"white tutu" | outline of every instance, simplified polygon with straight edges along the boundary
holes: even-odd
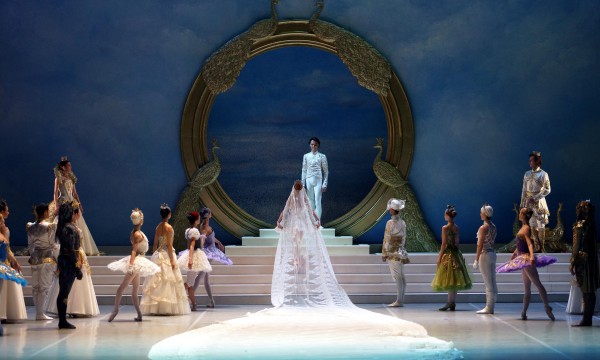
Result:
[[[4,320],[15,321],[27,320],[27,315],[22,286],[16,282],[8,280],[2,280],[0,283],[1,290],[0,291],[0,319]]]
[[[160,272],[160,267],[148,259],[144,256],[140,255],[135,257],[133,268],[133,273],[139,273],[143,277],[149,276]],[[121,272],[127,275],[129,267],[130,255],[119,260],[112,262],[107,265],[110,270],[115,271]]]
[[[189,257],[189,250],[185,250],[179,253],[179,257],[177,261],[182,272],[194,271],[199,272],[203,271],[206,272],[211,272],[212,268],[206,255],[201,249],[196,249],[193,254],[193,262],[191,271],[188,267]]]

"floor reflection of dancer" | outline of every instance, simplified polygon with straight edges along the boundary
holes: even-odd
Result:
[[[583,318],[579,323],[571,326],[592,326],[592,321],[594,310],[596,303],[596,292],[600,285],[600,274],[596,244],[595,209],[590,201],[582,201],[577,204],[576,212],[577,214],[577,220],[573,228],[573,247],[570,267],[570,271],[576,278],[577,285],[580,289],[583,297]]]
[[[22,286],[12,281],[7,281],[2,283],[2,290],[0,294],[0,319],[5,322],[16,322],[27,319],[27,315]],[[0,231],[6,239],[7,243],[7,257],[3,262],[10,267],[21,274],[21,268],[10,247],[10,230],[6,225],[6,221],[10,214],[8,205],[5,200],[0,200]]]
[[[107,321],[111,323],[118,313],[120,304],[121,298],[126,287],[130,284],[132,285],[132,302],[138,315],[133,321],[142,321],[142,313],[139,306],[138,290],[140,283],[140,277],[144,277],[152,275],[160,271],[160,267],[144,257],[149,248],[148,240],[145,234],[141,230],[144,218],[142,211],[137,208],[131,212],[130,218],[133,226],[130,236],[130,241],[132,245],[132,250],[130,255],[117,261],[107,264],[110,270],[123,272],[125,276],[116,293],[114,307]]]
[[[309,140],[310,150],[312,151],[304,155],[302,169],[302,183],[306,190],[311,207],[314,209],[318,217],[321,218],[322,212],[322,208],[321,203],[322,195],[327,189],[329,169],[326,156],[323,154],[318,152],[320,145],[320,140],[314,137]]]
[[[503,273],[521,270],[524,289],[523,306],[521,317],[522,320],[527,320],[527,312],[531,297],[531,284],[533,283],[536,287],[544,304],[546,314],[553,322],[555,318],[552,312],[552,309],[549,304],[546,290],[539,278],[537,267],[543,267],[558,261],[555,257],[544,255],[536,255],[534,251],[534,246],[531,237],[530,221],[534,211],[526,208],[522,208],[519,213],[519,219],[522,225],[517,234],[516,248],[512,256],[511,260],[497,267],[496,272]]]
[[[168,222],[171,217],[171,210],[167,204],[160,205],[160,213],[162,220],[156,228],[153,246],[153,254],[151,260],[161,268],[160,272],[148,277],[144,284],[140,308],[143,314],[166,315],[178,315],[189,314],[190,310],[181,272],[178,266],[173,245],[174,229]]]
[[[477,236],[477,246],[475,258],[473,265],[474,270],[480,268],[486,290],[486,306],[475,313],[479,314],[493,314],[496,300],[498,292],[496,278],[496,254],[494,249],[494,245],[496,236],[496,226],[492,223],[491,219],[493,215],[493,209],[490,205],[485,203],[480,210],[480,217],[483,222],[478,231]]]
[[[5,263],[9,258],[10,251],[9,246],[9,242],[7,238],[0,231],[0,299],[5,299],[1,296],[5,289],[4,282],[13,282],[19,286],[25,286],[27,282],[20,272],[15,270]],[[2,325],[0,323],[0,336],[3,336],[4,332]],[[4,218],[0,214],[0,222]],[[5,318],[0,317],[1,320]]]
[[[404,264],[410,263],[407,252],[405,248],[406,234],[406,223],[400,218],[399,213],[405,206],[405,200],[391,198],[387,204],[387,208],[392,217],[386,224],[382,248],[382,260],[388,263],[393,280],[396,282],[397,296],[395,301],[388,305],[390,307],[403,307],[406,287],[406,279],[404,273]]]
[[[437,262],[437,270],[431,284],[434,291],[448,291],[448,302],[438,310],[443,311],[449,310],[454,311],[456,306],[455,302],[457,291],[470,289],[472,286],[472,281],[465,264],[464,258],[459,249],[459,229],[453,220],[457,215],[457,211],[453,205],[448,205],[443,216],[448,223],[442,227],[442,242]]]
[[[549,211],[545,197],[550,194],[551,190],[549,177],[547,173],[541,169],[542,161],[542,156],[540,152],[536,151],[532,151],[529,156],[529,165],[531,169],[526,172],[523,179],[523,183],[520,208],[527,208],[532,209],[533,213],[530,220],[531,236],[535,246],[546,253],[545,234],[545,225],[548,224]]]
[[[77,249],[76,253],[78,258],[78,266],[81,270],[82,274],[80,281],[75,281],[69,293],[67,301],[67,315],[74,317],[92,317],[96,316],[100,313],[91,274],[91,269],[85,253],[81,244],[76,245]],[[45,306],[45,312],[53,315],[57,314],[56,300],[59,292],[59,287],[56,279],[49,291],[48,300]],[[83,233],[76,225],[81,217],[81,212],[77,202],[75,200],[72,204],[73,208],[72,222],[75,226],[79,235],[79,239],[83,238]]]
[[[80,244],[80,235],[78,229],[74,224],[73,207],[71,203],[64,203],[59,207],[56,235],[60,243],[60,247],[58,259],[59,285],[59,290],[56,303],[59,320],[58,325],[59,329],[75,329],[75,326],[66,321],[68,297],[75,279],[81,280],[83,276],[82,272],[80,268],[81,264],[77,255],[76,249],[78,249]]]
[[[212,268],[205,253],[202,249],[206,235],[201,235],[197,227],[200,223],[200,216],[198,212],[190,212],[187,217],[191,227],[185,230],[185,237],[187,241],[188,248],[180,253],[178,260],[179,266],[182,272],[187,272],[185,287],[187,291],[190,305],[192,311],[196,311],[195,284],[199,277],[202,279],[205,273],[212,271]]]
[[[36,320],[51,320],[52,318],[44,315],[44,305],[47,300],[50,288],[52,285],[57,262],[56,257],[59,247],[55,237],[57,222],[50,223],[46,221],[49,216],[49,208],[47,204],[40,204],[35,207],[36,222],[27,224],[28,250],[30,255],[29,262],[31,266],[31,272],[32,276],[31,280],[33,301],[36,309]]]
[[[81,216],[76,224],[83,234],[81,241],[81,245],[87,255],[99,255],[98,249],[83,217],[83,207],[76,189],[76,185],[77,179],[72,170],[72,166],[69,160],[65,157],[61,157],[61,161],[54,168],[55,179],[54,186],[54,204],[57,207],[66,202],[71,202],[76,199],[80,206]]]

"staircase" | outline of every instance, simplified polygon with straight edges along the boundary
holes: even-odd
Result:
[[[233,266],[213,265],[211,280],[213,293],[217,305],[270,304],[270,287],[274,261],[275,247],[272,239],[261,243],[252,243],[260,240],[248,238],[244,242],[244,246],[226,246],[226,253],[235,262]],[[395,288],[387,264],[383,263],[379,254],[368,254],[368,245],[357,245],[341,244],[344,240],[330,237],[327,242],[332,264],[338,280],[355,303],[389,303],[395,299]],[[437,253],[410,253],[411,263],[405,266],[407,282],[406,303],[443,303],[446,299],[446,293],[433,292],[430,283],[436,270]],[[116,291],[123,278],[123,274],[111,272],[106,265],[125,256],[97,256],[88,258],[92,269],[92,277],[99,304],[113,304]],[[571,276],[568,272],[570,253],[552,254],[558,258],[558,263],[539,269],[540,278],[548,293],[551,301],[567,301],[570,288]],[[520,272],[505,274],[498,274],[499,302],[521,302],[523,290]],[[485,290],[480,272],[476,272],[472,275],[474,284],[471,290],[459,292],[457,301],[462,302],[485,302]],[[18,260],[28,281],[30,280],[31,270],[26,257],[20,256]],[[23,289],[27,304],[32,305],[30,285]],[[509,260],[511,254],[498,254],[498,264]],[[465,254],[466,264],[473,264],[474,254]],[[199,302],[203,303],[205,295],[203,288],[198,290]],[[533,301],[540,301],[538,296],[534,295]],[[126,294],[123,301],[131,301]]]

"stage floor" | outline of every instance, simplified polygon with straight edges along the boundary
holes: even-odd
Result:
[[[600,317],[595,316],[593,328],[573,328],[569,325],[580,321],[581,316],[565,314],[566,303],[552,302],[556,319],[553,323],[546,317],[542,303],[537,302],[530,305],[527,322],[520,320],[521,303],[498,303],[495,315],[476,315],[475,311],[484,305],[479,303],[459,303],[455,312],[440,312],[436,309],[444,304],[408,304],[403,308],[390,309],[381,304],[360,305],[361,308],[415,322],[424,326],[432,337],[454,342],[454,346],[463,353],[464,359],[584,359],[595,358],[600,352]],[[213,309],[203,309],[190,315],[173,317],[145,316],[142,323],[131,321],[135,315],[132,305],[122,305],[119,315],[111,324],[105,320],[113,307],[102,304],[100,317],[85,319],[75,319],[69,320],[77,326],[76,330],[57,330],[57,321],[25,321],[21,323],[4,325],[5,336],[0,337],[0,359],[86,359],[115,358],[144,359],[154,344],[167,337],[222,321],[244,316],[246,313],[259,311],[267,307],[262,305],[242,306],[218,306]],[[27,307],[29,318],[34,318],[34,307]],[[240,354],[240,359],[250,354]]]

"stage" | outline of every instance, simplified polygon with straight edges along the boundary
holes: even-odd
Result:
[[[557,320],[552,322],[547,319],[541,303],[535,302],[530,305],[527,322],[520,320],[521,303],[497,303],[495,315],[476,315],[475,311],[481,308],[483,303],[458,303],[456,312],[438,312],[439,303],[427,303],[409,304],[402,308],[389,309],[382,304],[362,304],[361,308],[419,323],[425,327],[430,335],[446,341],[452,341],[457,349],[461,351],[465,359],[589,359],[600,352],[600,317],[594,317],[594,328],[572,328],[570,324],[579,321],[580,317],[565,314],[565,302],[551,302]],[[112,358],[145,359],[154,344],[170,336],[238,317],[267,308],[263,305],[218,305],[213,309],[203,309],[186,316],[145,316],[143,322],[139,323],[132,320],[135,315],[132,305],[124,305],[116,319],[110,324],[106,319],[112,307],[107,305],[100,305],[100,317],[85,319],[73,319],[72,323],[78,326],[76,330],[57,330],[57,321],[25,321],[21,323],[4,325],[5,336],[0,337],[0,347],[4,359],[38,359],[59,358],[63,359]],[[240,350],[239,358],[252,358],[252,354]],[[35,318],[33,307],[27,306],[29,319]],[[312,354],[311,359],[324,359]],[[266,337],[265,345],[271,345]],[[230,347],[235,348],[236,344],[232,343]]]

